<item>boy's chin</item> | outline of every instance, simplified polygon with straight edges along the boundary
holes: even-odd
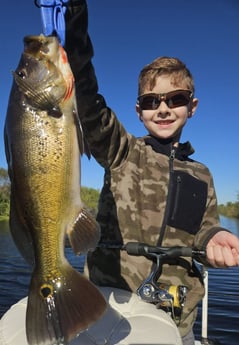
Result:
[[[155,137],[161,140],[171,140],[175,142],[178,142],[180,140],[181,132],[168,133],[166,131],[162,133],[155,133]]]
[[[160,140],[179,140],[180,136],[177,134],[169,134],[163,133],[165,134],[153,133],[148,133],[151,135]]]

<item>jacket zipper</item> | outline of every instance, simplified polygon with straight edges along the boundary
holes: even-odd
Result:
[[[173,166],[175,157],[176,149],[175,147],[172,147],[171,152],[169,158],[169,181],[168,192],[165,210],[163,221],[161,226],[160,235],[157,244],[159,246],[161,246],[165,232],[166,227],[169,214],[170,207],[172,196],[173,178],[172,180],[173,170],[174,172]]]
[[[171,219],[174,220],[175,215],[176,213],[177,208],[178,210],[179,199],[180,185],[181,181],[181,177],[179,176],[177,176],[176,183],[177,183],[176,188],[175,196],[174,207],[172,213]]]

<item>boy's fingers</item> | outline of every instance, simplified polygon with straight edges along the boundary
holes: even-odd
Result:
[[[209,246],[207,249],[207,256],[209,263],[215,267],[219,268],[223,268],[235,266],[239,265],[239,256],[237,250],[234,248],[232,249],[228,247],[224,247],[219,245],[214,245],[216,246]]]

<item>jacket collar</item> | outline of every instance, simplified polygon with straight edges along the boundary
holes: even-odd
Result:
[[[150,145],[155,152],[170,156],[173,145],[173,138],[165,139],[160,139],[149,135],[144,138],[144,140],[146,145]],[[194,150],[189,141],[188,141],[184,143],[179,143],[179,146],[176,148],[175,157],[176,158],[182,161],[187,160],[192,160],[187,157],[194,153]]]

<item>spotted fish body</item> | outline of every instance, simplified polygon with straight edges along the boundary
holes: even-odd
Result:
[[[105,302],[98,289],[82,275],[71,267],[64,255],[65,236],[68,235],[70,242],[75,253],[85,252],[96,246],[100,235],[98,225],[85,209],[80,198],[80,157],[84,149],[82,133],[76,110],[75,102],[74,79],[64,50],[60,45],[56,37],[28,36],[24,38],[24,50],[16,71],[10,96],[5,125],[5,148],[11,183],[11,195],[10,228],[17,247],[28,262],[32,263],[34,267],[30,284],[26,320],[27,339],[30,345],[66,344],[80,332],[100,317],[105,309]]]

